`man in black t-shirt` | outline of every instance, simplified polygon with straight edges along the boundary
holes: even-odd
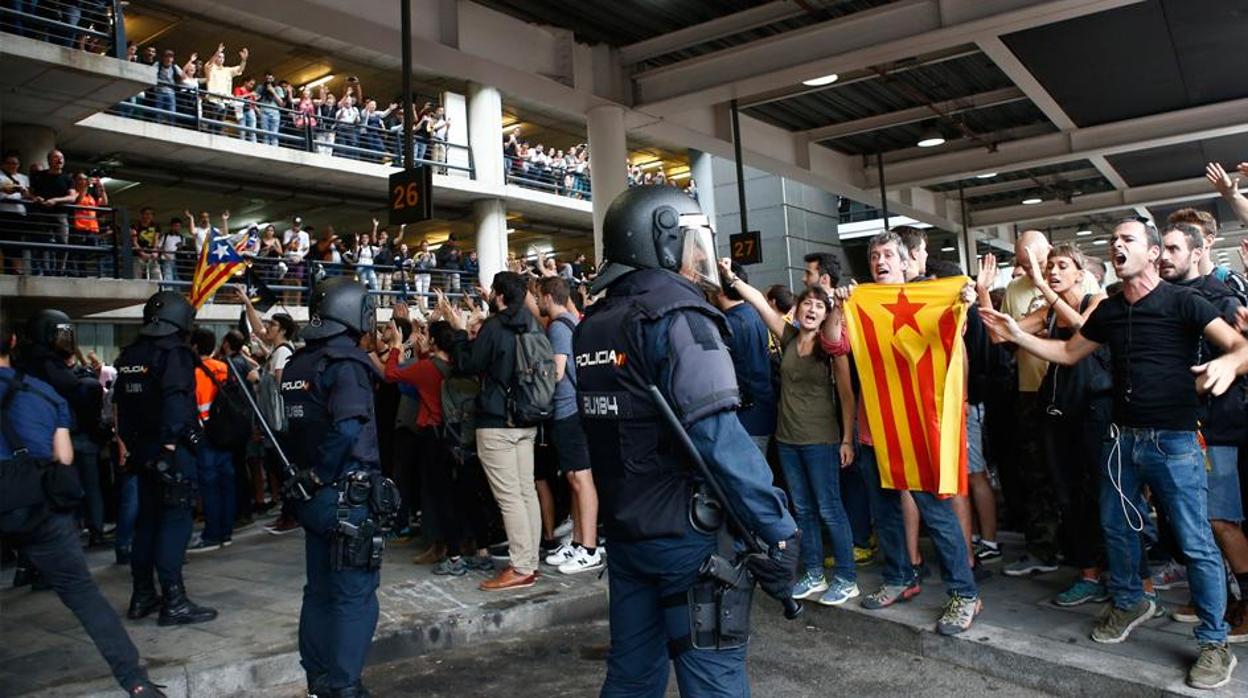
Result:
[[[68,206],[73,204],[77,198],[72,177],[64,171],[65,157],[59,150],[51,150],[47,156],[47,168],[31,177],[31,189],[34,196],[36,219],[32,218],[32,223],[36,223],[47,232],[37,242],[63,244],[68,244],[69,225]],[[36,271],[49,275],[62,275],[66,270],[67,252],[34,252]]]
[[[1114,228],[1110,259],[1124,290],[1102,302],[1075,335],[1067,341],[1043,339],[1023,332],[1010,316],[985,309],[983,319],[993,332],[1044,360],[1072,366],[1103,344],[1110,346],[1114,376],[1114,419],[1104,459],[1105,469],[1100,494],[1101,521],[1106,544],[1113,608],[1096,623],[1091,639],[1104,643],[1122,642],[1136,626],[1153,617],[1156,603],[1145,595],[1137,572],[1142,551],[1137,533],[1144,527],[1140,490],[1147,483],[1155,500],[1168,513],[1178,544],[1187,559],[1192,598],[1200,622],[1195,631],[1201,655],[1188,671],[1187,684],[1199,688],[1216,688],[1228,684],[1237,661],[1227,648],[1226,597],[1222,560],[1207,520],[1207,485],[1203,456],[1196,432],[1201,405],[1198,391],[1222,395],[1242,373],[1248,372],[1248,342],[1220,317],[1216,309],[1196,292],[1161,281],[1157,267],[1162,245],[1156,228],[1144,218],[1125,219]],[[1226,354],[1192,368],[1202,336]]]

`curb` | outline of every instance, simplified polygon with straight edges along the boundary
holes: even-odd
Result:
[[[381,617],[369,655],[369,664],[382,663],[444,649],[490,641],[494,635],[504,635],[603,616],[606,610],[607,588],[603,581],[577,586],[565,585],[547,576],[547,583],[521,594],[502,596],[481,606],[435,615],[412,615],[395,618]],[[165,686],[164,690],[170,698],[222,698],[251,695],[288,684],[302,685],[305,677],[300,665],[296,639],[292,637],[290,643],[276,647],[262,656],[248,657],[232,663],[189,662],[182,666],[165,668],[149,664],[152,680]],[[113,698],[122,692],[111,678],[57,685],[22,695],[42,698],[77,696],[88,698]],[[379,589],[379,597],[398,589],[402,594],[404,583]]]
[[[1109,662],[1084,648],[1093,643],[1086,637],[1063,642],[985,624],[974,625],[963,635],[950,637],[937,634],[934,629],[936,618],[929,608],[896,606],[880,611],[842,606],[828,609],[820,607],[815,617],[828,620],[835,629],[878,647],[896,650],[962,667],[1018,685],[1066,697],[1127,698],[1162,698],[1223,695],[1235,685],[1215,692],[1192,689],[1183,683],[1188,658],[1175,657],[1175,663],[1166,665],[1120,656]],[[816,607],[808,603],[808,612]]]

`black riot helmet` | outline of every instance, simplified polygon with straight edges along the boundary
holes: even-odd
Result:
[[[603,221],[603,246],[604,262],[590,289],[594,294],[601,291],[629,272],[639,269],[661,268],[680,274],[701,285],[718,289],[719,285],[712,228],[697,203],[689,196],[677,188],[661,185],[633,187],[618,195],[608,208]]]
[[[334,277],[318,283],[313,290],[309,302],[309,324],[299,333],[307,340],[323,339],[344,333],[357,337],[372,331],[375,324],[375,301],[368,293],[366,287],[345,277]]]
[[[143,324],[139,331],[142,336],[161,337],[190,331],[197,311],[182,294],[172,291],[161,291],[150,297],[144,306],[143,313]]]
[[[42,309],[35,313],[28,322],[28,335],[27,339],[31,344],[47,348],[64,358],[74,355],[76,349],[73,324],[69,316],[60,310],[52,309]]]

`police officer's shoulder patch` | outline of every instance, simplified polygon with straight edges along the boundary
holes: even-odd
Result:
[[[668,329],[668,361],[670,372],[668,394],[683,422],[690,423],[720,411],[737,408],[740,402],[735,373],[730,355],[712,319],[698,309],[675,312]]]

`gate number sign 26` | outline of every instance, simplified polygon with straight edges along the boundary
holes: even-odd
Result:
[[[415,223],[432,218],[432,169],[426,166],[411,170],[405,170],[392,174],[389,179],[389,223],[393,225]]]

